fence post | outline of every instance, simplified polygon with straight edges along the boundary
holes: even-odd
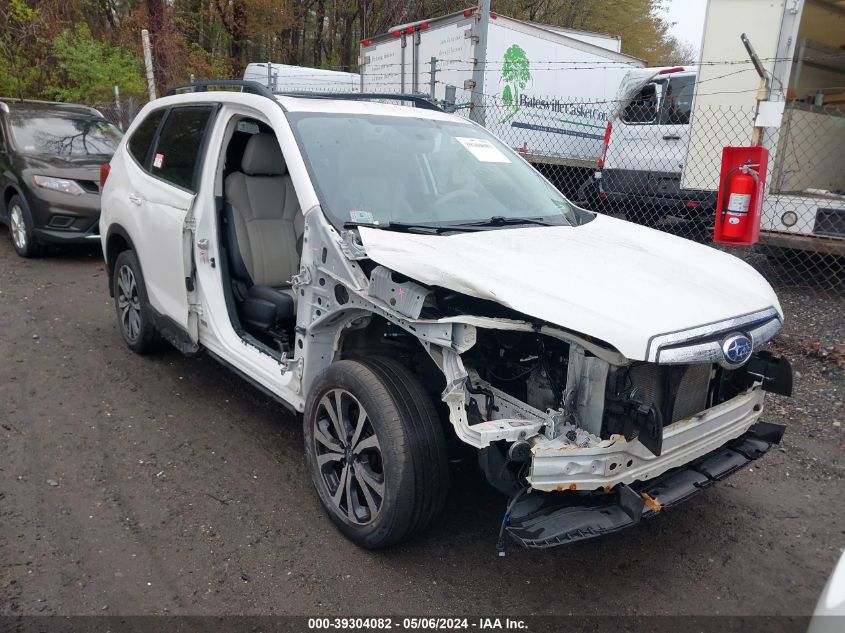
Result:
[[[431,57],[430,62],[430,99],[435,100],[436,71],[436,67],[437,61],[436,57]]]
[[[122,131],[125,129],[120,97],[119,85],[115,84],[113,88],[114,92],[115,108],[117,119],[118,128]]]
[[[476,38],[474,48],[474,65],[472,79],[470,105],[470,119],[484,126],[485,120],[483,102],[483,93],[486,65],[488,28],[491,5],[490,0],[481,0],[477,8],[480,14],[475,32]]]
[[[147,29],[142,29],[141,33],[144,59],[148,85],[149,97],[150,101],[156,100],[156,90],[150,41],[149,32]]]

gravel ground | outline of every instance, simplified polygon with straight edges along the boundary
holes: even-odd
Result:
[[[494,544],[504,501],[483,484],[471,468],[456,469],[446,513],[436,527],[411,544],[378,554],[357,549],[342,538],[323,514],[303,466],[301,422],[204,355],[187,358],[170,349],[147,359],[130,354],[119,339],[100,256],[95,250],[60,250],[39,261],[16,258],[3,228],[0,237],[0,614],[441,614],[809,614],[845,542],[845,410],[845,373],[829,350],[845,343],[843,303],[789,290],[781,295],[792,322],[773,346],[792,360],[798,376],[795,398],[771,398],[764,419],[789,425],[781,447],[725,482],[635,528],[605,538],[547,551],[511,550],[507,558],[496,558]]]

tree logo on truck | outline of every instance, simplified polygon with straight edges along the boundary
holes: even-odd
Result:
[[[520,110],[520,95],[531,80],[530,64],[525,52],[519,45],[513,44],[505,51],[502,73],[502,80],[505,85],[502,93],[502,97],[505,107],[505,115],[499,123],[508,123]]]

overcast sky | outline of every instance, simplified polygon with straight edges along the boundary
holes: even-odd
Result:
[[[703,31],[704,19],[708,0],[669,0],[667,7],[666,20],[675,23],[670,32],[674,36],[693,45],[697,52],[700,48],[700,42]]]

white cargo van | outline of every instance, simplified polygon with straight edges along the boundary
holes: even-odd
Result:
[[[603,153],[598,162],[599,196],[609,207],[621,209],[628,219],[652,225],[667,215],[690,217],[712,217],[716,192],[681,189],[681,180],[690,138],[690,117],[696,82],[696,71],[688,67],[646,68],[629,71],[621,85],[617,103],[605,130]]]

